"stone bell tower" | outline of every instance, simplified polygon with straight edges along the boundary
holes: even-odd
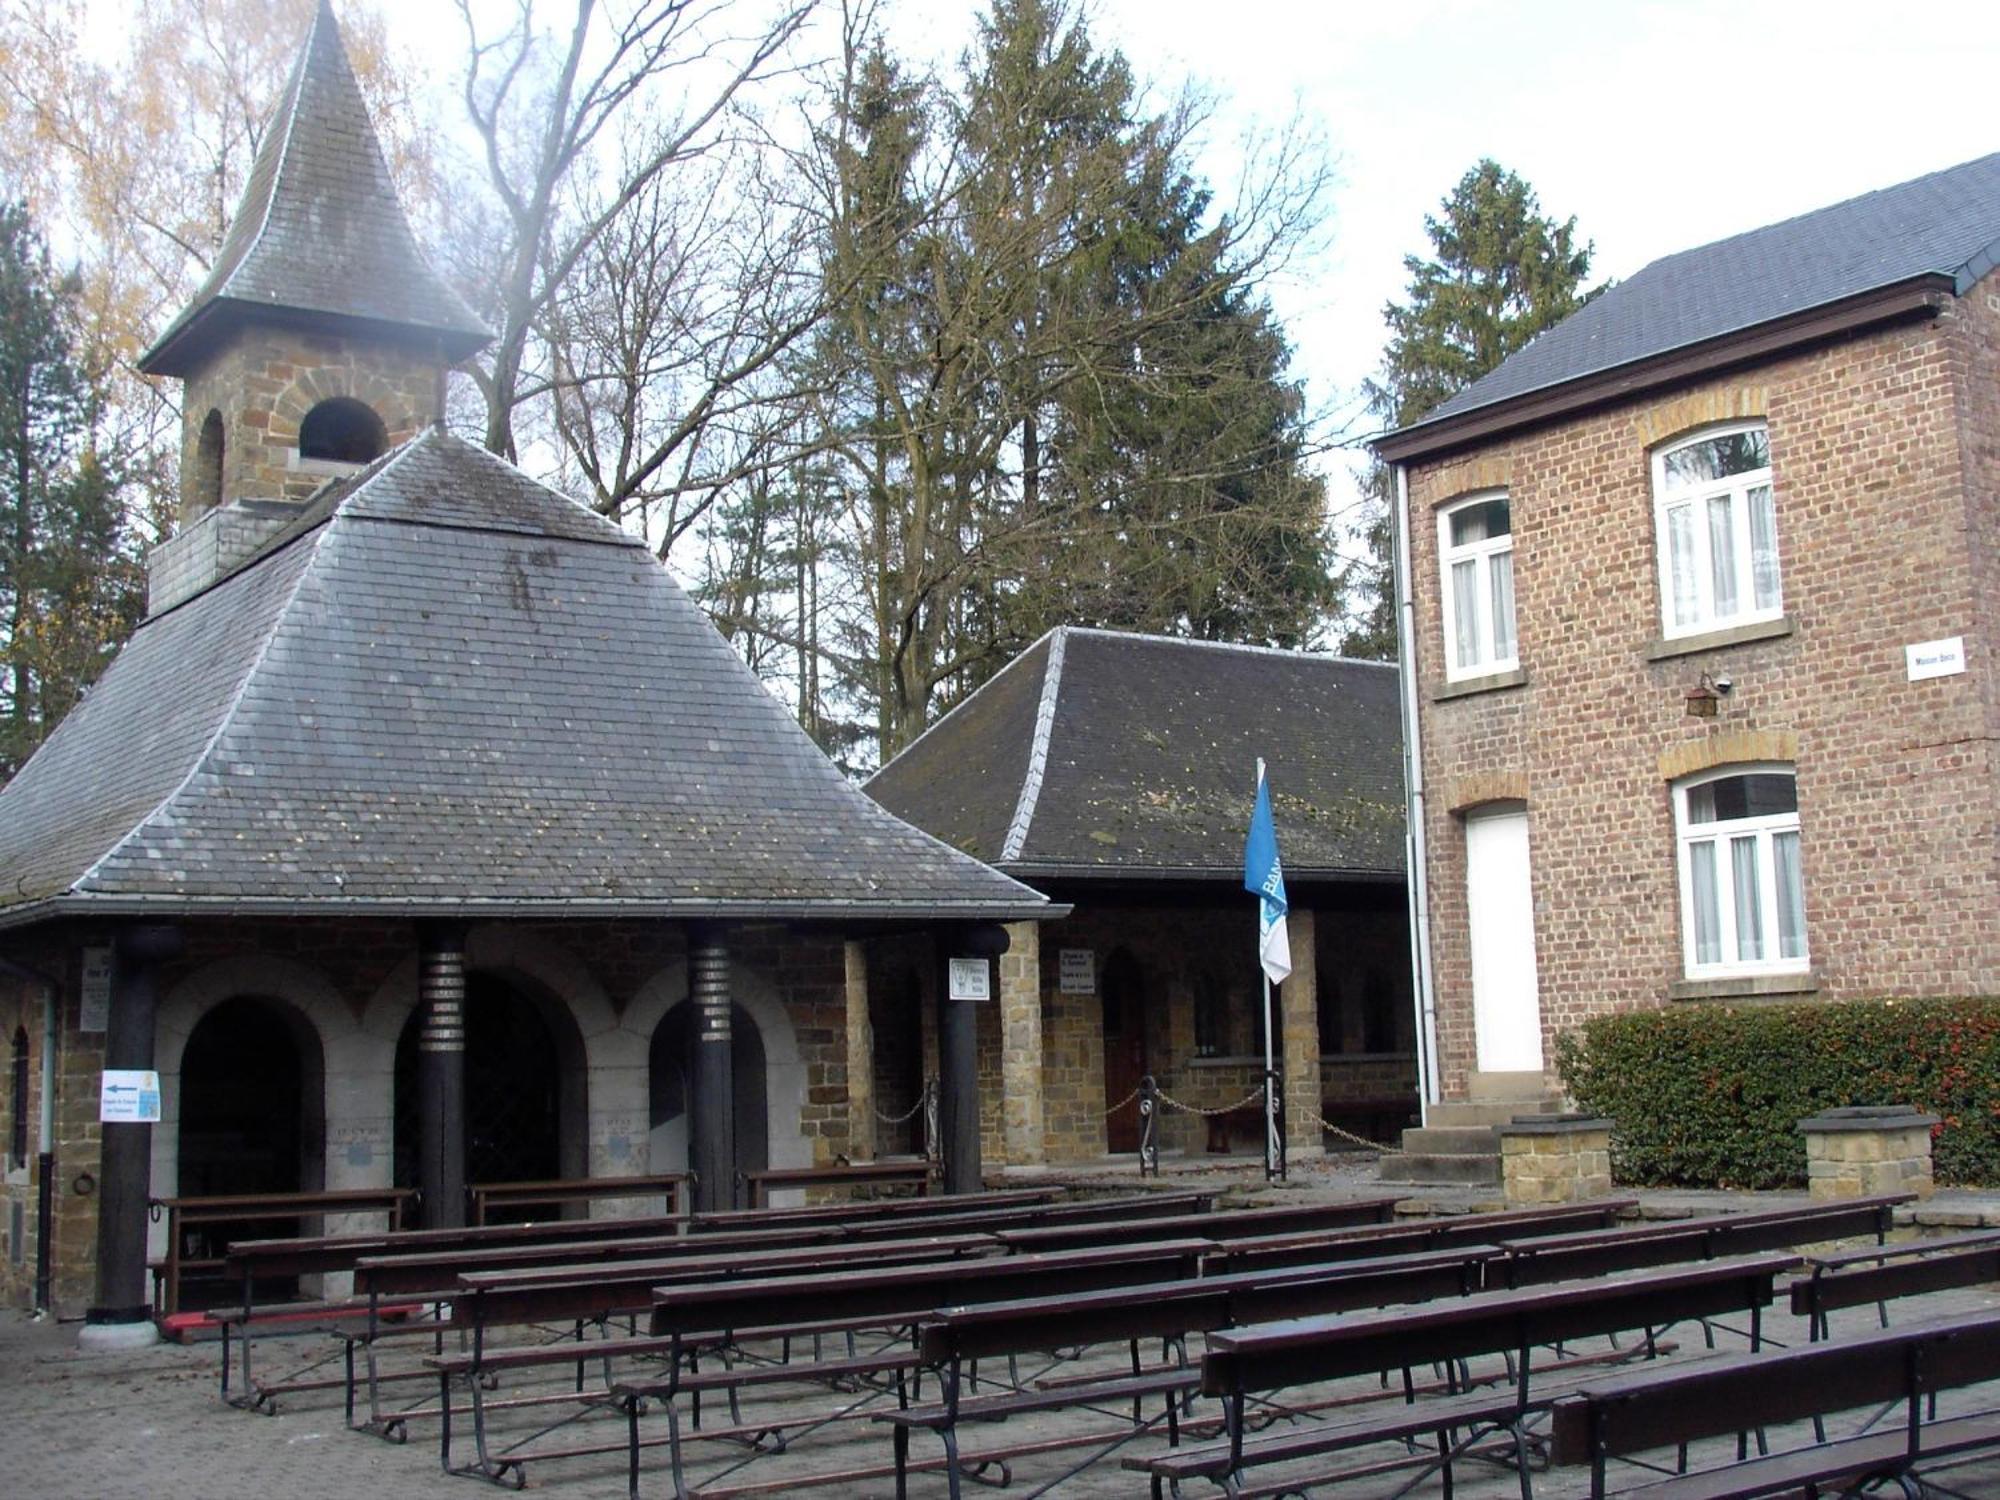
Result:
[[[491,335],[423,258],[396,196],[328,0],[322,0],[303,48],[263,139],[225,243],[201,289],[139,361],[141,371],[184,381],[179,526],[150,559],[152,613],[168,608],[231,570],[286,524],[317,488],[417,434],[438,416],[445,370],[484,344]]]

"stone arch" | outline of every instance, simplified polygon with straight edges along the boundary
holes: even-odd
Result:
[[[422,424],[398,387],[363,369],[323,366],[302,370],[271,404],[270,441],[298,449],[309,413],[331,401],[346,399],[367,408],[381,424],[385,435],[385,447],[395,445],[414,435]]]
[[[1640,447],[1649,451],[1667,442],[1689,435],[1700,428],[1724,423],[1767,418],[1769,405],[1767,388],[1760,383],[1722,384],[1644,409],[1635,416],[1632,429]]]
[[[357,464],[369,463],[388,449],[388,430],[382,417],[368,404],[351,396],[339,396],[320,401],[309,409],[300,422],[298,448],[300,461]]]
[[[225,1001],[240,998],[262,999],[287,1014],[302,1043],[309,1036],[317,1051],[317,1067],[308,1066],[304,1082],[317,1096],[306,1100],[315,1140],[316,1168],[307,1173],[328,1188],[378,1185],[387,1181],[386,1166],[380,1177],[352,1177],[336,1168],[336,1144],[347,1141],[373,1108],[363,1089],[342,1071],[342,1060],[352,1053],[354,1019],[336,987],[318,970],[291,958],[268,954],[242,954],[211,962],[184,978],[162,998],[155,1025],[155,1064],[161,1079],[161,1122],[152,1134],[151,1186],[154,1196],[171,1197],[180,1191],[180,1132],[183,1110],[183,1064],[188,1042],[201,1020]],[[151,1227],[149,1254],[164,1254],[164,1225]],[[328,1233],[340,1227],[329,1222]]]
[[[773,985],[757,971],[739,962],[731,964],[732,1007],[740,1008],[757,1027],[764,1054],[768,1164],[774,1168],[812,1165],[812,1146],[800,1129],[807,1096],[807,1073],[789,1011]],[[644,1161],[630,1170],[650,1171],[654,1145],[671,1156],[677,1141],[665,1136],[656,1144],[651,1138],[648,1079],[644,1068],[655,1031],[688,997],[687,968],[684,958],[659,971],[642,985],[627,1008],[625,1030],[638,1041],[639,1072],[636,1117],[638,1140],[644,1144]],[[685,1134],[678,1138],[679,1160],[662,1164],[658,1170],[678,1170],[685,1165]]]

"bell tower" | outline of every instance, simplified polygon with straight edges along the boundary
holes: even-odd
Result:
[[[239,209],[210,273],[192,300],[138,362],[141,371],[184,381],[179,526],[151,560],[155,612],[197,591],[256,550],[319,486],[418,434],[440,411],[444,371],[486,343],[490,334],[423,257],[396,197],[374,129],[354,77],[329,0],[323,0],[254,162]]]

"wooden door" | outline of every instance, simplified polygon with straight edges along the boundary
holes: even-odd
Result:
[[[1103,1028],[1105,1107],[1118,1104],[1134,1093],[1146,1071],[1143,999],[1137,964],[1121,949],[1106,962],[1100,981]],[[1140,1142],[1140,1118],[1136,1101],[1126,1103],[1107,1117],[1107,1149],[1111,1152],[1137,1152]]]

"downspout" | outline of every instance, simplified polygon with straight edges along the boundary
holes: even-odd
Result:
[[[1427,1124],[1430,1107],[1440,1101],[1437,1049],[1437,1025],[1430,942],[1425,796],[1418,709],[1417,637],[1410,556],[1407,475],[1403,464],[1392,465],[1395,491],[1393,514],[1394,576],[1406,794],[1406,856],[1409,878],[1407,883],[1419,1075],[1423,1116]]]

